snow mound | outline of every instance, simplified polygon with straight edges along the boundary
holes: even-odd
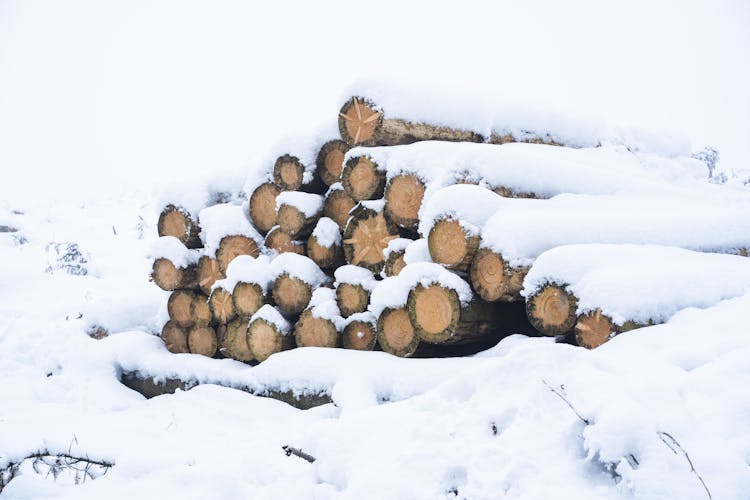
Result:
[[[232,293],[236,285],[241,282],[246,283],[252,283],[260,286],[263,294],[267,293],[269,287],[273,280],[271,272],[271,258],[265,255],[261,255],[257,258],[247,255],[239,255],[230,262],[227,269],[227,278],[215,282],[213,288],[220,287]]]
[[[160,237],[153,243],[147,257],[154,259],[165,258],[171,261],[175,266],[183,268],[191,264],[197,263],[203,253],[200,249],[191,250],[186,248],[184,244],[175,237],[171,236]]]
[[[276,209],[278,210],[283,205],[289,205],[294,207],[301,211],[308,218],[313,216],[322,210],[324,197],[320,195],[296,191],[283,191],[276,197]]]
[[[328,277],[320,269],[310,258],[290,252],[286,252],[279,255],[272,260],[270,268],[271,279],[275,280],[283,274],[299,279],[314,288],[321,286],[328,281]]]
[[[373,273],[367,269],[354,265],[345,265],[338,268],[334,271],[335,284],[333,285],[336,287],[343,283],[355,285],[360,285],[365,288],[368,292],[371,292],[377,284]]]
[[[504,201],[503,197],[485,187],[469,184],[458,184],[445,187],[439,190],[423,203],[419,211],[419,221],[418,231],[424,237],[428,236],[437,218],[442,217],[449,217],[459,221],[463,229],[471,236],[479,234],[484,223],[497,211]]]
[[[241,235],[253,239],[259,246],[263,244],[263,238],[248,219],[246,205],[224,204],[211,206],[200,211],[199,218],[201,229],[200,237],[204,244],[206,251],[213,253],[218,249],[221,239],[226,236],[235,235]]]
[[[312,233],[312,235],[316,240],[318,244],[324,247],[329,248],[333,246],[341,244],[341,236],[338,224],[328,217],[321,217],[318,221]]]

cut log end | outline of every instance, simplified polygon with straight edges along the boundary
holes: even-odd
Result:
[[[206,296],[199,294],[195,294],[191,307],[191,313],[194,324],[199,325],[209,325],[213,320],[213,316]]]
[[[576,321],[577,299],[562,286],[554,284],[547,284],[537,293],[526,301],[527,315],[529,320],[534,327],[544,335],[553,336],[564,334],[572,330]]]
[[[370,101],[361,97],[354,96],[346,102],[340,111],[338,123],[341,136],[344,141],[351,146],[358,145],[375,145],[376,130],[382,126],[383,117],[381,113],[375,109],[375,105]]]
[[[386,188],[384,196],[385,200],[385,210],[386,214],[392,222],[400,227],[411,230],[415,230],[419,222],[418,214],[425,192],[425,187],[423,183],[416,175],[410,174],[401,174],[391,179]]]
[[[194,324],[194,319],[192,313],[192,305],[196,295],[193,292],[185,290],[175,290],[170,296],[167,303],[168,313],[171,320],[178,326],[184,328],[188,328]]]
[[[162,327],[161,337],[168,351],[172,353],[190,353],[187,342],[187,334],[186,330],[175,323],[174,321],[170,320]]]
[[[168,205],[161,213],[157,224],[157,228],[159,236],[172,236],[176,238],[189,248],[200,248],[202,245],[199,236],[200,230],[199,226],[195,223],[186,211],[174,205]]]
[[[470,267],[470,278],[472,286],[482,299],[490,302],[503,301],[509,302],[521,300],[520,293],[523,287],[523,280],[528,270],[527,268],[510,268],[500,255],[488,249],[483,248],[477,251]]]
[[[196,266],[194,265],[183,268],[175,266],[173,262],[166,258],[159,258],[154,261],[151,276],[153,282],[163,290],[170,291],[181,288],[197,288],[196,273]]]
[[[364,312],[367,308],[369,301],[369,294],[362,285],[346,283],[341,283],[336,289],[336,299],[341,315],[345,318],[357,313]]]
[[[224,272],[222,272],[216,259],[206,256],[202,256],[199,260],[197,268],[197,283],[201,291],[206,295],[210,295],[213,286],[216,281],[225,278]]]
[[[263,234],[267,233],[270,229],[276,225],[277,216],[276,205],[276,199],[282,190],[270,181],[259,186],[252,194],[249,201],[249,215],[255,227]]]
[[[277,306],[282,314],[290,315],[299,314],[308,305],[312,295],[312,290],[310,285],[299,279],[284,273],[275,280],[272,291],[273,298]]]
[[[361,215],[355,216],[353,215],[345,231],[343,245],[346,259],[348,263],[366,268],[374,273],[379,273],[382,269],[385,262],[384,250],[391,240],[399,237],[397,229],[385,219],[384,215],[370,210],[363,210]]]
[[[224,355],[233,359],[241,361],[250,361],[254,359],[247,342],[247,338],[248,324],[246,320],[238,318],[227,324],[223,338],[221,350]]]
[[[441,219],[436,221],[428,236],[428,248],[433,261],[439,263],[452,270],[464,271],[468,269],[480,242],[479,236],[469,235],[457,220],[451,219]]]
[[[229,263],[236,257],[240,255],[249,255],[256,259],[259,256],[260,250],[257,243],[252,239],[246,236],[240,235],[233,235],[222,238],[216,253],[216,259],[222,274],[225,274]]]
[[[282,204],[279,208],[277,218],[277,223],[281,229],[292,237],[298,237],[307,236],[312,231],[315,224],[320,217],[321,213],[316,214],[312,217],[308,217],[298,208],[292,205]]]
[[[345,230],[350,215],[350,211],[356,206],[356,201],[343,190],[334,190],[327,194],[324,204],[323,215],[332,219],[337,223],[341,231]]]
[[[221,324],[227,324],[235,318],[236,314],[234,307],[232,294],[222,288],[217,288],[212,291],[208,301],[214,320]]]
[[[205,325],[195,325],[189,330],[187,335],[189,348],[191,353],[212,357],[215,355],[218,348],[218,341],[216,332],[212,327]]]
[[[244,318],[248,318],[257,312],[265,303],[264,295],[262,289],[258,284],[254,283],[239,282],[235,286],[232,296],[235,311],[237,315]]]
[[[299,241],[295,240],[278,226],[277,226],[268,232],[264,243],[266,247],[272,249],[278,253],[292,252],[300,255],[304,255],[304,245]]]
[[[413,355],[419,345],[420,340],[415,331],[409,318],[409,314],[405,308],[394,309],[386,308],[380,315],[377,321],[377,337],[379,345],[384,351],[396,356],[403,357],[408,357]]]
[[[332,348],[338,346],[339,334],[333,322],[327,319],[315,317],[310,310],[304,310],[295,326],[294,333],[295,340],[298,347],[328,347]]]
[[[370,158],[363,156],[357,156],[349,159],[343,168],[341,176],[341,181],[345,191],[356,201],[369,200],[378,198],[382,196],[385,184],[385,172],[378,170],[377,166]]]
[[[329,186],[334,184],[339,181],[345,155],[349,149],[348,144],[341,140],[335,139],[325,143],[321,148],[316,161],[317,173],[324,183]]]
[[[282,189],[294,191],[300,189],[303,183],[304,167],[298,158],[291,155],[286,154],[279,157],[274,164],[273,175],[274,183]]]
[[[280,332],[274,324],[270,323],[263,319],[259,318],[250,323],[248,328],[247,341],[249,349],[255,359],[260,362],[264,361],[273,354],[280,352],[290,347],[290,337]]]
[[[579,317],[575,326],[575,336],[577,345],[590,349],[596,348],[609,340],[616,332],[616,327],[610,318],[605,315],[598,309],[592,312]]]
[[[394,276],[398,276],[401,271],[406,265],[404,259],[405,253],[403,250],[396,252],[391,252],[386,260],[384,270],[386,276],[389,277]]]
[[[417,335],[423,340],[430,343],[443,343],[450,339],[453,334],[460,319],[461,308],[457,293],[453,290],[436,284],[425,287],[419,283],[409,294],[408,305],[409,315]]]
[[[307,256],[311,259],[322,269],[332,269],[341,265],[344,260],[343,255],[343,251],[340,245],[336,244],[329,247],[324,246],[319,244],[317,239],[314,235],[309,237],[306,249]]]
[[[376,334],[375,329],[371,323],[363,321],[351,321],[345,328],[342,335],[342,343],[344,348],[358,350],[373,350],[376,343]]]

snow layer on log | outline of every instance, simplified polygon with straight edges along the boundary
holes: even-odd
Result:
[[[374,274],[369,270],[359,266],[351,265],[344,265],[336,269],[334,273],[335,283],[335,287],[343,283],[355,285],[360,285],[369,292],[372,292],[378,283],[375,279]]]
[[[319,318],[326,319],[332,322],[340,333],[345,325],[344,319],[341,315],[339,308],[337,304],[335,290],[331,288],[318,288],[313,293],[307,308],[311,312],[314,317]]]
[[[329,248],[335,245],[341,245],[341,235],[338,224],[330,218],[326,217],[321,217],[318,221],[311,235],[315,238],[318,244],[323,247]]]
[[[239,255],[232,260],[228,266],[226,279],[216,281],[212,288],[220,287],[233,294],[235,286],[240,282],[257,284],[265,295],[273,279],[271,272],[271,258],[265,255],[261,255],[257,258],[247,255]]]
[[[322,210],[324,197],[320,195],[296,191],[283,191],[276,197],[276,209],[278,210],[284,204],[295,207],[307,217],[312,217]]]
[[[433,262],[429,252],[428,240],[425,238],[421,238],[412,242],[407,247],[404,254],[404,261],[406,265],[420,262]]]
[[[226,236],[233,235],[240,235],[245,236],[253,240],[261,247],[263,243],[263,238],[252,225],[247,216],[248,211],[246,206],[242,205],[228,204],[220,204],[200,210],[199,219],[201,226],[201,238],[208,252],[214,252],[218,249],[221,239]]]
[[[327,281],[328,277],[320,269],[315,262],[308,257],[289,252],[278,255],[271,263],[270,270],[272,281],[285,273],[292,277],[297,278],[315,288],[320,286]]]
[[[278,331],[284,335],[288,335],[291,331],[292,326],[281,314],[276,308],[268,304],[265,304],[250,318],[249,323],[251,323],[257,319],[262,319],[269,323],[274,325],[278,330]]]
[[[503,209],[496,212],[483,226],[481,247],[500,253],[512,267],[530,266],[540,254],[557,246],[588,243],[649,244],[672,246],[701,251],[735,252],[750,245],[750,196],[727,197],[724,202],[713,196],[663,196],[611,196],[561,195],[548,200],[502,199]]]
[[[405,307],[409,293],[418,283],[426,287],[436,284],[455,290],[462,305],[468,304],[473,297],[470,285],[459,276],[447,270],[443,266],[429,262],[417,262],[404,267],[398,276],[388,277],[378,283],[371,295],[368,309],[378,318],[385,308],[398,308]]]
[[[470,184],[456,184],[441,189],[434,193],[421,207],[419,213],[420,222],[418,229],[420,234],[426,237],[429,233],[438,217],[450,217],[458,221],[469,237],[479,234],[483,225],[497,210],[506,199],[494,192],[484,187]]]
[[[147,257],[154,259],[165,258],[171,261],[177,267],[183,268],[191,264],[197,263],[203,253],[200,249],[193,250],[187,249],[185,245],[176,238],[172,236],[164,236],[157,239],[152,245]]]
[[[387,259],[391,253],[396,252],[405,251],[406,249],[414,240],[406,238],[397,238],[390,241],[388,245],[383,251],[385,259]]]
[[[562,285],[577,297],[578,314],[584,314],[598,308],[618,325],[630,320],[645,324],[650,320],[664,322],[678,311],[690,307],[706,308],[726,299],[740,296],[750,291],[750,259],[741,256],[703,253],[677,248],[652,245],[621,245],[591,244],[562,246],[543,253],[535,261],[524,281],[523,297],[531,297],[547,283]]]
[[[374,326],[377,320],[376,316],[370,311],[363,311],[365,312],[355,313],[344,319],[343,320],[343,327],[345,327],[354,321],[358,321],[370,324]]]

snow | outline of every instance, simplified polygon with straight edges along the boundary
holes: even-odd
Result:
[[[528,266],[542,253],[557,246],[587,243],[625,243],[676,246],[692,250],[733,252],[750,246],[750,219],[746,215],[750,209],[750,193],[736,193],[727,189],[723,200],[716,196],[708,185],[704,195],[696,192],[688,196],[619,195],[615,196],[562,195],[548,200],[502,199],[502,207],[487,221],[482,230],[481,247],[500,253],[512,267]]]
[[[378,199],[376,200],[363,200],[359,202],[359,205],[371,210],[379,213],[384,211],[385,201],[384,199]]]
[[[367,269],[354,265],[344,265],[337,268],[334,272],[335,283],[334,286],[337,287],[343,283],[355,285],[360,285],[369,292],[371,292],[377,284],[373,273]]]
[[[410,243],[407,247],[404,254],[404,262],[406,265],[418,262],[433,262],[429,252],[428,240],[425,238],[421,238]]]
[[[274,279],[271,273],[271,258],[265,255],[260,255],[256,258],[249,255],[239,255],[232,260],[227,267],[226,278],[222,280],[218,280],[214,283],[213,288],[221,288],[233,294],[235,287],[239,282],[257,284],[261,289],[263,294],[266,294]]]
[[[651,321],[659,323],[666,321],[678,311],[690,307],[706,308],[724,300],[744,295],[750,291],[750,259],[742,256],[701,253],[678,248],[649,245],[619,245],[592,244],[556,247],[542,254],[535,261],[524,281],[523,297],[533,296],[546,282],[561,284],[578,298],[578,314],[584,314],[598,308],[618,325],[630,320],[645,324]]]
[[[202,251],[198,249],[192,250],[187,249],[184,244],[175,237],[171,236],[165,236],[157,239],[153,244],[148,255],[152,259],[166,258],[172,262],[177,267],[184,268],[191,264],[196,264],[202,255]]]
[[[291,277],[296,278],[308,284],[314,288],[321,286],[328,281],[328,277],[320,269],[310,258],[290,252],[286,252],[279,255],[274,258],[271,263],[270,270],[271,279],[275,280],[284,273]]]
[[[292,326],[279,312],[276,308],[268,304],[265,304],[250,318],[249,323],[250,324],[259,319],[263,320],[270,324],[274,325],[279,332],[287,336],[291,332]]]
[[[252,225],[247,216],[247,205],[223,204],[219,204],[200,210],[199,221],[201,228],[200,236],[208,253],[215,253],[218,248],[222,238],[226,236],[241,235],[253,239],[259,246],[263,244],[263,238]]]
[[[391,253],[396,252],[400,252],[405,251],[408,246],[414,241],[407,238],[396,238],[389,241],[388,245],[383,251],[385,259],[388,259]]]
[[[317,243],[323,247],[329,248],[341,244],[341,234],[337,223],[328,217],[321,217],[318,221],[311,235],[311,236],[316,238]]]
[[[469,236],[478,235],[485,221],[496,212],[504,201],[503,197],[484,187],[470,184],[457,184],[440,189],[424,202],[419,211],[419,222],[418,231],[424,237],[428,236],[434,224],[435,220],[441,217],[452,218],[459,221],[461,226]]]
[[[329,320],[334,324],[339,334],[344,326],[344,319],[341,315],[336,299],[335,289],[330,288],[317,288],[313,293],[307,308],[311,312],[314,317]]]
[[[379,282],[371,294],[368,309],[378,318],[385,308],[398,308],[405,307],[407,303],[409,292],[419,284],[425,287],[435,284],[455,290],[462,305],[468,304],[471,300],[473,295],[469,284],[457,275],[436,264],[429,262],[417,262],[405,266],[397,276],[389,277]]]
[[[374,328],[376,324],[377,319],[374,314],[370,311],[363,311],[365,312],[355,313],[344,319],[343,326],[346,327],[351,323],[356,321],[365,323],[369,323]]]
[[[282,205],[289,205],[294,207],[301,211],[308,219],[321,212],[324,200],[323,196],[315,194],[296,191],[283,191],[276,197],[276,207],[277,211]]]

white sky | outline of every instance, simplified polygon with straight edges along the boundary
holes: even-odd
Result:
[[[689,136],[696,150],[707,144],[720,148],[724,168],[750,168],[750,1],[622,2],[419,2],[393,1],[362,2],[136,1],[92,1],[0,0],[0,194],[6,202],[36,196],[84,198],[179,176],[187,180],[201,172],[243,169],[277,137],[336,118],[342,89],[354,80],[374,76],[428,87],[435,83],[484,90],[577,114],[602,116],[611,124],[636,126]]]

